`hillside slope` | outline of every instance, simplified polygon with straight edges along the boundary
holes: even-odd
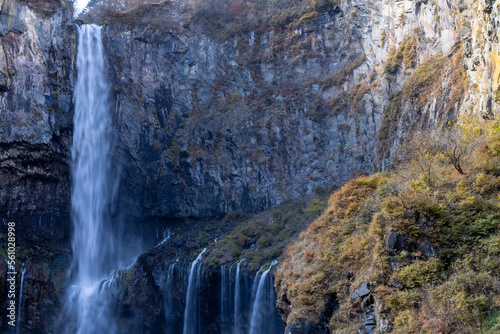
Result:
[[[380,173],[352,180],[330,197],[328,209],[287,249],[285,260],[276,273],[276,284],[281,312],[291,328],[306,323],[316,324],[316,330],[329,328],[330,333],[350,333],[367,326],[381,333],[460,333],[498,332],[500,320],[499,231],[500,221],[499,128],[497,123],[486,125],[476,121],[467,126],[449,125],[446,129],[421,133],[407,140],[404,163],[393,173]]]

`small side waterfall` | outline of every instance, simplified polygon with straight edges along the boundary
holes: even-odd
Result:
[[[18,319],[16,327],[16,334],[20,333],[21,323],[22,319],[23,301],[24,278],[25,277],[26,269],[24,263],[22,264],[21,273],[21,278],[19,294],[18,307]]]
[[[229,298],[228,298],[230,286],[230,278],[229,271],[226,265],[222,265],[221,268],[221,278],[220,285],[221,289],[220,296],[220,323],[221,333],[227,333],[228,323],[229,319],[227,319],[227,316],[229,308]]]
[[[268,269],[261,275],[252,309],[252,315],[250,323],[250,334],[259,334],[269,332],[273,332],[269,329],[272,328],[272,324],[269,324],[267,320],[269,319],[269,309],[268,311],[269,300],[275,300],[274,295],[274,289],[272,285],[272,280],[268,280],[268,275],[273,266],[278,263],[275,259],[270,265]]]
[[[264,267],[263,265],[255,275],[252,286],[252,291],[251,300],[253,306],[257,292],[257,290],[259,283],[259,278],[261,275],[261,274]]]
[[[220,285],[218,317],[219,320],[217,333],[224,334],[247,334],[252,332],[254,334],[281,334],[285,329],[275,305],[277,297],[274,290],[273,279],[271,272],[272,268],[278,263],[274,260],[264,272],[264,266],[251,278],[248,271],[244,264],[245,259],[235,262],[231,266],[223,265],[220,268]]]
[[[174,284],[174,279],[176,263],[172,263],[168,268],[165,295],[165,317],[168,331],[172,330],[171,324],[173,324],[174,320],[173,313],[175,305],[174,295],[174,291],[175,287]]]
[[[234,334],[239,334],[240,332],[240,317],[239,313],[240,307],[240,297],[241,293],[240,282],[240,266],[243,261],[245,261],[245,259],[238,261],[235,280],[234,299]]]
[[[184,319],[183,334],[198,334],[201,328],[200,329],[199,304],[199,290],[201,279],[200,280],[201,272],[201,266],[199,263],[202,257],[206,250],[206,247],[197,257],[193,262],[191,266],[190,271],[187,290],[186,297],[186,303],[184,315]]]

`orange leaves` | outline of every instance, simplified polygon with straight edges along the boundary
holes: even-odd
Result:
[[[330,299],[333,294],[339,294],[348,293],[348,274],[354,270],[365,268],[364,275],[371,275],[375,271],[370,269],[372,256],[381,246],[375,246],[379,240],[375,237],[377,233],[366,233],[373,214],[370,210],[378,210],[379,206],[376,201],[370,200],[379,185],[385,178],[380,173],[370,177],[362,176],[349,182],[330,197],[328,209],[289,247],[281,269],[279,269],[277,288],[280,296],[284,292],[294,304],[291,317],[311,321],[316,321],[318,316],[325,310],[325,301]]]
[[[313,260],[314,256],[314,255],[311,251],[307,250],[305,250],[302,256],[302,259],[309,263],[310,262]]]
[[[376,175],[371,177],[361,177],[350,181],[339,191],[332,195],[329,201],[329,206],[332,207],[332,212],[335,222],[352,216],[359,208],[359,202],[370,194],[375,190],[377,183],[377,179]]]

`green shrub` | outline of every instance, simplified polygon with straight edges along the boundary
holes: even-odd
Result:
[[[393,277],[395,279],[406,288],[414,288],[422,286],[428,284],[434,284],[440,282],[442,279],[442,269],[438,259],[432,258],[424,262],[422,261],[417,261],[399,270]]]
[[[326,203],[317,198],[313,199],[308,203],[308,205],[304,211],[304,212],[313,214],[314,216],[318,216],[324,210],[326,206]]]
[[[407,309],[411,309],[417,307],[420,301],[420,296],[418,291],[414,290],[405,290],[403,291],[399,291],[393,294],[388,297],[388,305],[392,311],[399,311]]]
[[[496,256],[500,255],[500,237],[498,234],[487,239],[482,242],[483,246],[488,254],[491,255]]]
[[[389,50],[386,62],[384,68],[384,72],[387,74],[395,74],[400,66],[402,65],[406,68],[413,68],[416,64],[417,54],[416,47],[417,47],[415,38],[405,38],[401,43],[397,51],[394,45]]]
[[[499,310],[492,312],[488,318],[487,322],[490,329],[497,330],[495,331],[496,333],[500,332],[500,310]]]

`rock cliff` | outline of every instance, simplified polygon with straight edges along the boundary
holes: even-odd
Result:
[[[221,36],[210,32],[197,15],[193,16],[183,2],[170,1],[130,13],[122,13],[114,19],[99,19],[105,26],[105,40],[109,63],[109,74],[115,90],[115,111],[124,171],[122,183],[126,190],[121,200],[142,216],[203,217],[235,210],[262,211],[291,198],[296,198],[310,192],[317,185],[341,184],[355,172],[389,168],[410,128],[435,126],[439,121],[453,121],[468,108],[461,104],[465,91],[465,80],[472,75],[463,71],[462,42],[470,37],[457,27],[461,19],[455,4],[445,1],[370,1],[324,1],[325,5],[311,5],[283,23],[270,23],[248,32]],[[412,86],[403,84],[416,72],[428,71],[434,70],[431,78],[445,82],[441,89],[424,92],[418,81]],[[483,112],[478,103],[472,102],[474,112]],[[173,19],[165,23],[159,13],[169,16]],[[435,62],[419,70],[430,59]]]
[[[107,58],[107,75],[112,85],[113,112],[117,146],[114,154],[121,167],[120,198],[116,215],[138,222],[155,218],[206,218],[237,210],[260,212],[292,199],[311,194],[316,187],[342,183],[358,173],[389,169],[411,129],[431,128],[471,113],[494,119],[500,105],[499,20],[498,1],[448,0],[347,0],[295,1],[296,6],[272,9],[260,22],[252,1],[227,10],[227,17],[209,6],[194,6],[188,1],[175,0],[146,4],[123,11],[91,11],[80,19],[102,24]],[[63,1],[2,1],[0,13],[0,214],[20,221],[27,233],[38,221],[49,250],[51,228],[58,229],[54,238],[64,246],[55,253],[41,253],[38,263],[51,261],[51,274],[40,264],[37,276],[28,278],[27,287],[39,287],[45,294],[28,297],[33,305],[43,299],[47,305],[59,299],[54,282],[62,280],[68,256],[70,180],[69,165],[75,71],[76,32],[70,4]],[[34,321],[51,315],[58,305],[31,309],[29,327],[46,333],[52,324]],[[38,253],[30,248],[25,257]],[[162,257],[154,251],[150,258]]]
[[[70,150],[73,108],[72,95],[75,73],[74,64],[76,41],[71,5],[63,1],[28,1],[24,2],[7,0],[1,2],[0,21],[0,35],[1,39],[0,58],[0,129],[0,167],[0,211],[2,216],[65,215],[69,215],[69,169],[68,160]]]
[[[383,93],[369,89],[378,85],[372,73],[376,70],[364,55],[360,28],[345,24],[345,13],[335,6],[307,24],[299,24],[295,31],[275,32],[271,29],[255,31],[223,41],[206,34],[193,21],[188,29],[167,29],[108,24],[105,28],[105,42],[116,99],[115,110],[125,168],[123,178],[127,203],[134,203],[144,216],[204,217],[239,209],[252,212],[265,210],[291,198],[296,198],[312,191],[315,186],[343,183],[354,171],[372,172],[377,148],[376,133],[381,124],[384,102]]]
[[[18,277],[17,287],[20,287],[21,264],[25,262],[26,268],[24,303],[25,307],[24,317],[18,325],[23,327],[22,332],[50,332],[53,327],[69,260],[69,243],[70,225],[69,216],[70,180],[69,165],[73,111],[73,84],[76,73],[74,67],[76,40],[71,4],[65,1],[24,1],[6,0],[0,3],[0,215],[5,226],[7,221],[16,222],[16,258]],[[1,293],[0,329],[7,332],[7,286],[2,284]],[[1,247],[4,258],[7,247],[6,230],[2,230]],[[6,281],[7,266],[3,260],[0,265],[1,281]]]

